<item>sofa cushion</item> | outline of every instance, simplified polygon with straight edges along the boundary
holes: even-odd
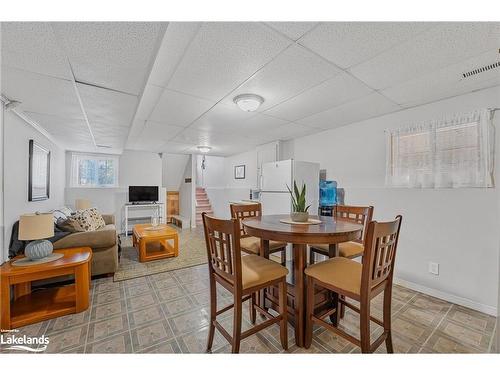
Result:
[[[78,232],[68,235],[54,243],[54,248],[56,249],[72,247],[77,247],[88,246],[95,250],[112,247],[116,244],[117,238],[116,228],[114,224],[108,224],[103,227],[94,231]]]

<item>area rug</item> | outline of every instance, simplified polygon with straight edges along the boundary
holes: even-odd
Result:
[[[160,273],[207,263],[207,256],[204,238],[201,230],[197,229],[185,229],[183,230],[178,230],[179,234],[179,256],[174,258],[169,258],[141,263],[139,262],[137,251],[132,245],[131,237],[121,237],[122,251],[118,269],[114,275],[114,281],[120,281]]]

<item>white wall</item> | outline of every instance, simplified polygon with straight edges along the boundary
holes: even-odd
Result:
[[[226,187],[231,188],[237,188],[249,190],[257,188],[257,154],[255,150],[250,151],[234,155],[226,158],[225,177],[226,183]],[[234,167],[239,165],[245,165],[245,179],[234,179]]]
[[[194,187],[196,182],[195,173],[193,173],[193,164],[192,160],[196,157],[193,155],[189,156],[189,160],[186,164],[183,175],[179,190],[179,215],[191,219],[191,227],[194,223],[195,215],[193,215],[193,209],[195,209],[193,202],[194,196]],[[191,178],[193,182],[185,182],[185,178]]]
[[[178,191],[182,180],[186,165],[189,160],[189,155],[179,154],[170,154],[164,153],[162,156],[162,181],[163,187],[165,187],[167,191]]]
[[[402,127],[425,120],[441,118],[445,115],[464,112],[487,107],[500,107],[500,88],[496,87],[406,110],[313,135],[296,139],[293,146],[295,159],[319,162],[327,171],[327,178],[337,180],[340,187],[345,188],[346,204],[372,204],[375,208],[374,215],[376,220],[388,220],[399,214],[403,214],[403,225],[395,272],[400,282],[425,292],[492,314],[496,314],[499,264],[499,214],[498,209],[499,187],[488,189],[404,189],[388,188],[384,186],[385,172],[385,146],[384,129]],[[439,262],[441,273],[437,276],[428,273],[428,261]],[[497,112],[495,123],[499,136],[500,116]],[[498,164],[496,182],[500,180]],[[499,151],[497,146],[497,161]]]
[[[197,186],[215,188],[221,188],[225,187],[225,168],[226,158],[222,157],[205,155],[205,167],[204,171],[201,167],[202,163],[203,155],[196,155],[196,166]]]
[[[59,147],[12,112],[5,112],[4,117],[4,208],[4,221],[5,225],[4,234],[5,249],[7,250],[13,223],[18,220],[21,214],[39,211],[44,212],[64,205],[65,167],[65,159],[64,150]],[[28,202],[28,179],[29,145],[30,138],[51,151],[50,174],[50,191],[48,200],[33,202]]]
[[[123,208],[128,199],[128,186],[132,185],[155,186],[162,186],[162,160],[157,153],[127,150],[120,155],[119,162],[119,188],[75,188],[70,186],[71,152],[66,152],[67,187],[65,191],[65,201],[67,206],[74,208],[75,199],[84,198],[91,200],[93,206],[97,207],[101,213],[114,214],[118,226],[118,230],[122,230],[124,213]],[[160,189],[160,201],[164,202],[165,198]],[[137,217],[141,213],[135,213]],[[145,211],[145,215],[150,213]]]

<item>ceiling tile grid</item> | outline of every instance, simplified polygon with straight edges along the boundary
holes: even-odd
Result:
[[[324,129],[329,129],[364,120],[373,117],[379,116],[402,109],[400,107],[377,92],[375,92],[360,98],[325,111],[313,115],[297,121],[301,124],[312,127]]]
[[[285,35],[289,38],[295,41],[301,38],[305,34],[313,29],[313,28],[319,24],[316,22],[267,22],[266,24],[275,30]]]
[[[63,79],[71,79],[71,72],[69,68],[66,56],[60,47],[57,42],[50,24],[38,22],[2,22],[0,31],[2,54],[1,52],[2,65]]]
[[[215,102],[189,95],[166,89],[165,89],[154,109],[149,117],[150,120],[176,126],[188,126],[195,120],[215,104]]]
[[[44,75],[7,67],[2,65],[2,83],[1,88],[3,93],[10,99],[22,101],[18,109],[29,112],[34,112],[62,117],[70,119],[84,119],[72,82]]]
[[[264,102],[259,109],[261,111],[265,110],[290,98],[309,88],[314,86],[340,73],[340,70],[316,55],[297,45],[292,45],[284,51],[242,85],[237,88],[232,94],[223,101],[227,104],[232,103],[234,97],[240,94],[251,93],[257,93],[264,98]]]
[[[191,43],[182,60],[182,64],[178,67],[171,79],[168,87],[181,92],[217,101],[221,99],[270,61],[288,46],[291,42],[268,29],[265,25],[252,22],[210,22],[203,25]]]
[[[287,120],[294,121],[336,106],[348,101],[364,96],[373,91],[365,84],[348,74],[344,72],[314,87],[309,89],[298,95],[278,105],[271,108],[263,113]]]
[[[142,89],[148,74],[152,56],[155,50],[161,31],[165,27],[165,23],[151,22],[59,22],[51,24],[62,43],[67,54],[77,81],[93,84],[138,95]]]
[[[478,22],[474,23],[446,23],[440,24],[410,40],[395,47],[381,54],[370,60],[350,69],[351,73],[375,89],[385,89],[402,82],[407,81],[428,73],[470,58],[492,49],[498,48],[500,39],[500,23],[489,23]]]
[[[420,22],[330,22],[321,24],[312,31],[299,40],[299,43],[309,48],[338,66],[344,69],[370,59],[382,52],[402,42],[410,39],[416,36],[420,33],[432,27],[435,24]]]

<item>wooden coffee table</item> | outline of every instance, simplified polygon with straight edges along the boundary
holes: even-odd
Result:
[[[12,329],[61,316],[84,311],[89,307],[89,294],[92,252],[90,247],[73,248],[54,250],[54,253],[61,253],[65,255],[61,258],[51,262],[30,266],[12,266],[13,259],[0,267],[0,329]],[[40,290],[31,292],[31,282],[66,275],[73,275],[75,279],[74,284]],[[13,286],[13,301],[11,301],[11,286]],[[25,256],[17,256],[14,260],[22,258]]]
[[[136,224],[133,229],[133,234],[132,238],[134,247],[138,250],[139,256],[139,261],[143,262],[178,256],[178,233],[175,229],[163,224],[153,228],[151,224]]]

